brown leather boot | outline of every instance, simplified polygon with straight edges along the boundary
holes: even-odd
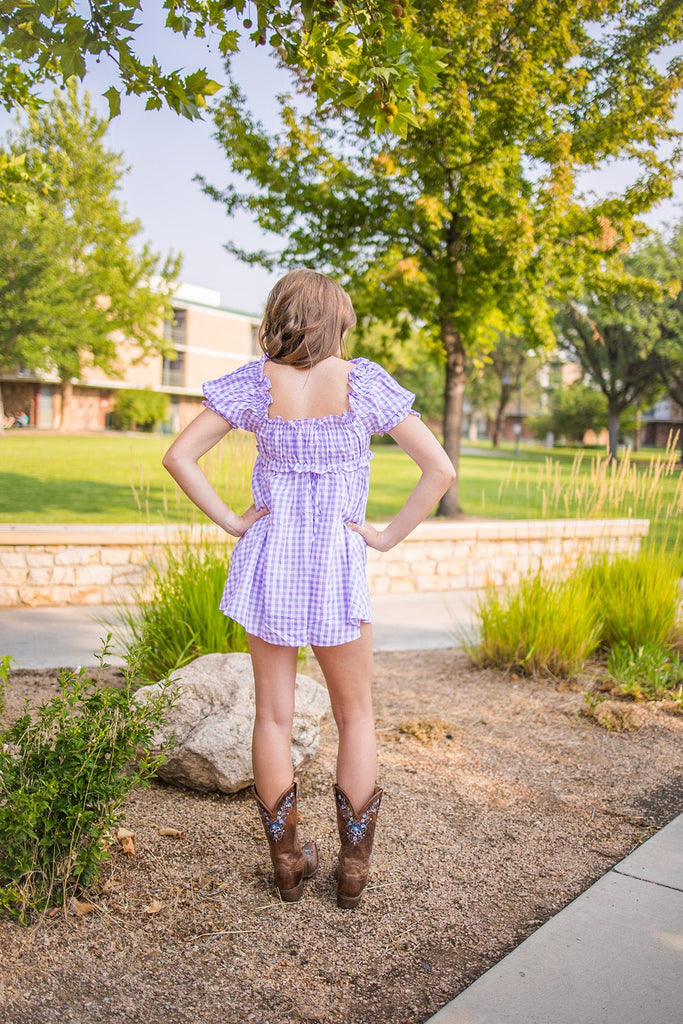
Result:
[[[297,809],[298,783],[295,779],[292,784],[277,800],[273,810],[269,810],[258,795],[256,788],[251,788],[264,825],[274,871],[276,885],[282,899],[287,902],[296,902],[302,897],[304,880],[314,876],[318,868],[318,852],[314,842],[305,843],[302,848],[297,835]]]
[[[357,813],[344,792],[336,784],[334,788],[337,811],[337,821],[341,843],[337,866],[337,905],[341,908],[348,909],[355,908],[367,883],[377,816],[383,793],[382,789],[376,785],[373,795]]]

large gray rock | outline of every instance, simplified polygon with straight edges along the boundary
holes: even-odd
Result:
[[[178,698],[164,725],[153,737],[153,746],[160,749],[172,735],[172,745],[166,760],[157,773],[167,782],[206,792],[215,791],[233,793],[249,786],[252,782],[251,739],[254,717],[254,684],[251,660],[247,653],[206,654],[173,673],[172,678],[179,688]],[[295,769],[316,753],[319,743],[321,719],[330,706],[327,690],[308,676],[297,674],[296,681],[292,755]],[[161,683],[138,689],[136,699],[145,700],[160,687]]]

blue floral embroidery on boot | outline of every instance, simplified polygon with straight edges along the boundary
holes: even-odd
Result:
[[[352,844],[358,844],[365,838],[369,824],[377,812],[381,799],[381,793],[374,797],[361,816],[357,819],[355,818],[350,804],[342,792],[337,790],[337,802],[346,826],[346,840]]]
[[[295,801],[295,791],[291,790],[282,801],[277,809],[275,816],[271,817],[263,805],[259,802],[258,806],[264,825],[269,837],[275,841],[281,840],[285,834],[285,823],[287,816]]]

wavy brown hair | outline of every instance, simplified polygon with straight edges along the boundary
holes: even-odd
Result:
[[[343,334],[356,325],[356,316],[349,296],[338,284],[324,274],[308,269],[297,269],[286,274],[273,288],[268,296],[258,336],[261,349],[274,361],[304,368],[309,368],[342,348]]]

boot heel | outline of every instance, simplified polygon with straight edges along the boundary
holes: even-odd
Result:
[[[289,889],[278,889],[281,899],[285,902],[292,903],[300,900],[303,894],[304,888],[304,882],[303,877],[298,885]]]
[[[344,896],[337,894],[337,907],[343,909],[355,909],[359,904],[361,896],[352,897]]]

